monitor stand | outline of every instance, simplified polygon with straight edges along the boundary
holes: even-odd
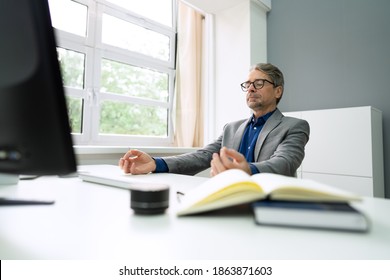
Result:
[[[6,206],[27,205],[49,205],[54,204],[54,200],[43,200],[31,199],[13,198],[9,198],[0,196],[0,206]],[[8,174],[0,173],[0,188],[3,186],[8,186],[17,185],[19,181],[19,175],[12,174]]]

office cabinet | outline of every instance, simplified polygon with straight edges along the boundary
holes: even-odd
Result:
[[[305,150],[306,154],[298,173],[299,177],[312,179],[339,187],[359,194],[363,196],[380,197],[384,197],[383,143],[382,126],[382,114],[380,110],[369,106],[363,107],[356,107],[336,109],[316,110],[283,113],[287,116],[292,116],[304,119],[308,121],[310,125],[310,138]]]

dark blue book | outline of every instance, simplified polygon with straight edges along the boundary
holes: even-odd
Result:
[[[348,203],[344,202],[315,202],[262,200],[253,203],[252,206],[254,213],[255,222],[260,225],[282,226],[293,227],[314,228],[336,230],[340,230],[364,232],[368,231],[369,227],[369,221],[367,217]]]

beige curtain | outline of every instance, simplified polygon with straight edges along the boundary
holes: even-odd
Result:
[[[202,34],[203,16],[192,8],[178,0],[178,30],[177,53],[176,76],[176,96],[175,143],[177,146],[186,147],[198,147],[203,146],[203,120],[202,103],[201,88]]]

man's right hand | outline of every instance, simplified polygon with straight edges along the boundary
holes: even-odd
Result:
[[[149,155],[139,150],[132,149],[127,152],[119,161],[119,166],[126,174],[130,173],[135,175],[138,174],[146,174],[155,171],[156,167],[156,164],[153,158]]]
[[[229,149],[225,147],[221,147],[220,154],[214,153],[211,163],[211,169],[210,173],[212,177],[226,170],[231,169],[240,169],[251,175],[251,170],[249,164],[243,155],[237,151],[233,149]]]

